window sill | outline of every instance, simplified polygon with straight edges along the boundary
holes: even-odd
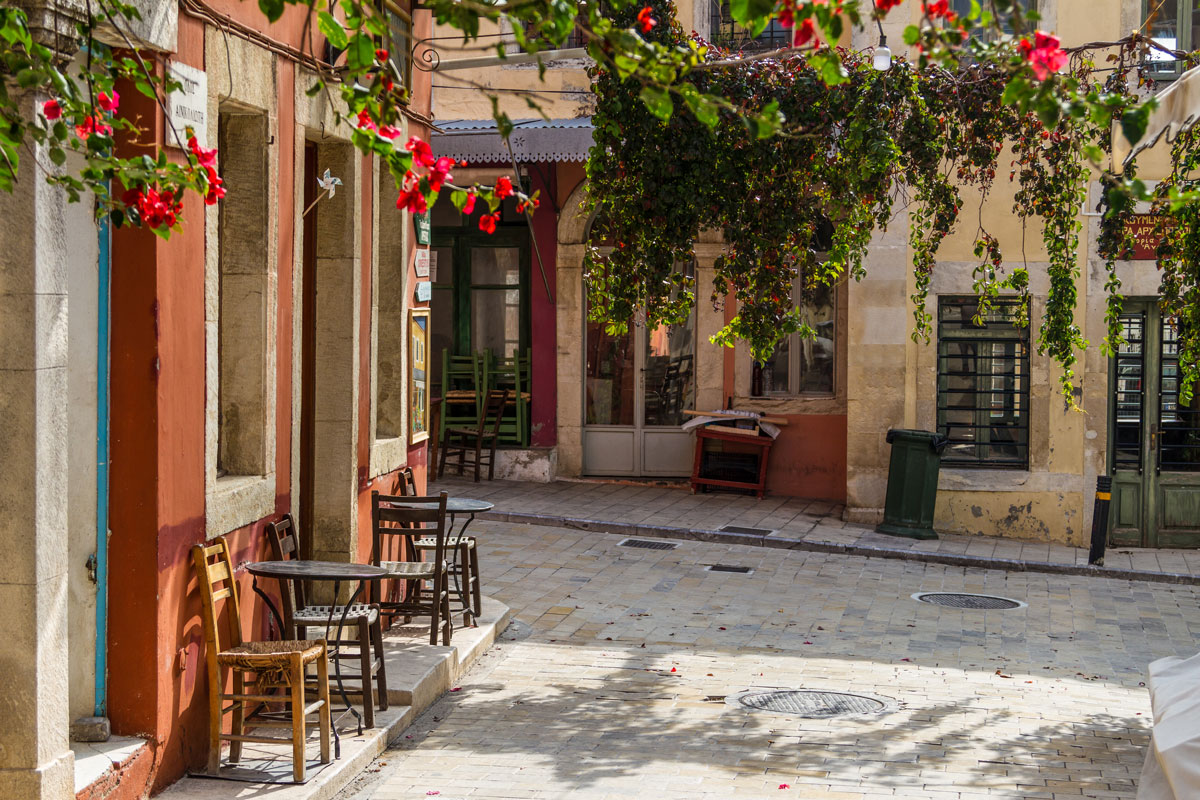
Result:
[[[216,479],[206,497],[206,538],[211,539],[255,522],[271,515],[275,506],[276,483],[274,474],[259,476],[231,475]]]
[[[1003,492],[1029,493],[1075,491],[1084,479],[1083,475],[1031,471],[1027,469],[1006,469],[965,467],[957,466],[942,466],[938,485],[939,491]]]
[[[407,464],[407,442],[405,437],[392,437],[394,438],[375,439],[370,449],[370,478],[373,479],[392,472]]]

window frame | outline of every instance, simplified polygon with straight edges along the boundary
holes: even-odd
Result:
[[[978,306],[978,298],[970,295],[944,295],[937,299],[937,352],[936,419],[938,432],[949,438],[948,448],[957,445],[974,446],[976,453],[974,458],[953,455],[951,450],[944,451],[942,463],[948,466],[971,468],[1028,470],[1030,461],[1030,326],[994,319],[977,326],[968,318],[961,328],[949,327],[945,312],[949,307]],[[1017,397],[1019,402],[1000,411],[1000,418],[1011,413],[1015,418],[1011,428],[1018,433],[1016,441],[991,442],[991,431],[996,428],[996,395]],[[966,356],[947,352],[953,343],[983,343],[1016,345],[1014,355],[982,355]],[[948,395],[972,394],[976,396],[973,426],[949,422],[949,412],[968,410],[948,406]],[[1015,360],[1013,372],[999,375],[980,366],[981,361],[991,362],[998,358]],[[1015,308],[1022,302],[1026,303],[1026,319],[1029,319],[1028,300],[1014,295],[1005,295],[993,301],[993,309],[1005,307]],[[949,360],[973,358],[977,364],[973,371],[953,374],[946,365]],[[998,457],[993,451],[999,443],[1007,447],[1015,446],[1021,454],[1019,458]],[[950,430],[970,427],[975,433],[972,439],[952,438]],[[950,378],[965,378],[975,381],[966,389],[950,389]],[[999,389],[996,385],[997,379],[1004,382]]]
[[[1193,7],[1193,0],[1176,0],[1177,6],[1175,23],[1177,32],[1176,45],[1174,49],[1187,52],[1195,45],[1191,40],[1192,27],[1188,16],[1199,10]],[[1157,81],[1173,81],[1182,75],[1182,62],[1178,60],[1162,61],[1149,60],[1143,64],[1147,77]],[[1141,0],[1141,11],[1140,20],[1144,26],[1150,10],[1150,4],[1158,0]]]
[[[788,388],[784,391],[763,391],[762,398],[827,398],[835,396],[838,388],[837,381],[838,333],[837,329],[838,309],[838,286],[829,287],[829,306],[832,312],[832,331],[831,384],[829,390],[801,390],[802,376],[801,348],[797,345],[804,341],[798,332],[788,335],[785,340],[788,346]],[[800,283],[801,279],[798,275],[792,286],[792,302],[799,305],[801,290]],[[753,362],[761,369],[766,367],[762,362]]]

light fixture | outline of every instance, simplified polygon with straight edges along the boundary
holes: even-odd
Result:
[[[886,36],[881,32],[878,46],[874,49],[873,62],[874,69],[881,72],[885,72],[889,70],[892,65],[892,53],[887,44]]]

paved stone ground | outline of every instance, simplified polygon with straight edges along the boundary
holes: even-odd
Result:
[[[1142,684],[1146,663],[1161,656],[1193,654],[1200,643],[1200,588],[1031,572],[1008,573],[927,563],[684,541],[671,551],[619,547],[620,535],[486,521],[477,523],[487,592],[513,607],[517,621],[454,691],[433,706],[345,797],[360,800],[415,798],[655,798],[709,800],[746,797],[975,799],[984,798],[1133,798],[1148,739],[1149,700]],[[739,710],[717,699],[739,691],[770,687],[865,691],[899,701],[897,711],[868,719],[816,720]],[[983,592],[1025,601],[1029,607],[1010,611],[963,611],[916,603],[911,593],[943,590]],[[704,571],[711,563],[753,567],[752,575]]]
[[[729,493],[691,494],[690,489],[671,486],[610,483],[595,481],[560,481],[549,484],[507,481],[473,483],[471,479],[446,474],[431,489],[448,491],[453,495],[484,499],[496,503],[496,511],[593,520],[637,526],[655,526],[710,531],[729,525],[772,529],[771,539],[910,552],[919,557],[924,554],[1066,566],[1087,566],[1087,548],[995,537],[942,534],[938,540],[921,541],[876,533],[872,528],[841,521],[843,506],[823,501],[771,496],[762,499]],[[1121,548],[1107,551],[1105,562],[1106,569],[1200,576],[1200,550]]]

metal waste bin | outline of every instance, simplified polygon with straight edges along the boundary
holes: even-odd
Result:
[[[933,432],[918,430],[893,429],[888,431],[886,440],[892,446],[883,522],[875,528],[878,532],[919,539],[937,539],[933,526],[941,454],[948,441],[946,436]]]

